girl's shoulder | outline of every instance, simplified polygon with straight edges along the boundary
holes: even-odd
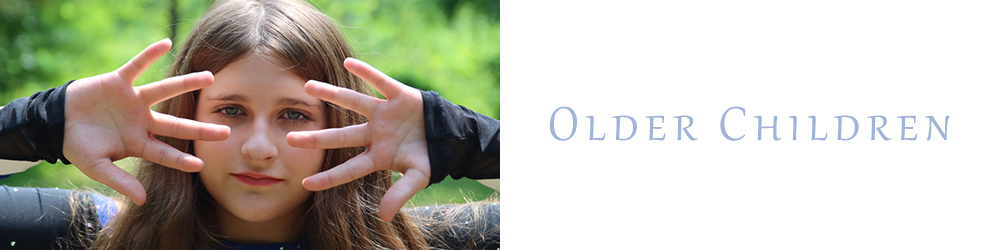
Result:
[[[428,241],[432,246],[447,249],[498,249],[500,241],[500,203],[489,200],[463,204],[452,204],[432,206],[417,207],[404,210],[409,216],[413,217],[414,221],[428,230],[431,237]]]
[[[97,193],[92,193],[90,194],[92,197],[94,206],[93,207],[95,212],[102,227],[105,227],[110,220],[116,216],[119,210],[118,208],[119,206],[118,202],[111,198]]]
[[[99,221],[93,212],[95,197],[91,193],[71,190],[51,188],[9,187],[0,185],[0,218],[4,218],[0,224],[0,241],[13,247],[25,249],[48,249],[63,243],[80,230],[100,229]]]

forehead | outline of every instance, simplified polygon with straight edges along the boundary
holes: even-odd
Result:
[[[262,100],[268,101],[285,98],[293,98],[302,100],[314,105],[323,104],[320,100],[305,93],[303,86],[307,80],[295,74],[292,70],[282,67],[277,63],[255,54],[243,57],[229,64],[214,75],[215,79],[213,84],[203,89],[200,99],[204,99],[224,95],[238,94],[247,97],[247,101]]]

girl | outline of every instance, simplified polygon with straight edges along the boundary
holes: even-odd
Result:
[[[176,93],[209,86],[168,99],[158,106],[158,111],[172,116],[228,126],[228,130],[152,113],[148,128],[167,148],[154,141],[123,141],[125,154],[145,157],[136,174],[139,183],[130,183],[126,173],[110,165],[110,159],[89,156],[102,155],[121,159],[122,152],[67,150],[66,156],[91,177],[105,183],[133,199],[101,230],[85,226],[77,227],[85,240],[97,234],[95,241],[84,240],[79,243],[101,249],[198,249],[272,247],[328,249],[360,248],[423,249],[456,241],[442,231],[455,231],[454,223],[432,224],[446,214],[452,219],[478,213],[479,207],[459,207],[448,211],[397,213],[407,198],[432,181],[437,182],[446,177],[499,178],[499,123],[479,122],[483,117],[450,105],[432,93],[406,88],[363,63],[352,59],[350,51],[328,17],[311,6],[298,1],[219,1],[214,4],[193,29],[172,66],[167,84],[138,89],[140,103],[155,103]],[[124,66],[119,80],[135,75],[169,48],[169,42],[156,43],[137,57],[138,64]],[[87,123],[72,123],[75,105],[67,105],[65,149],[88,141],[73,131],[86,128]],[[463,120],[488,139],[472,141],[455,139],[455,131],[470,130],[448,121]],[[467,145],[479,145],[480,152],[495,152],[495,156],[449,152]],[[365,78],[389,99],[373,99],[359,77]],[[394,186],[388,169],[405,173]],[[91,217],[85,207],[76,213],[84,219]],[[88,204],[87,196],[80,196],[79,204]],[[483,232],[476,232],[479,239],[490,238]],[[474,226],[483,216],[472,216]],[[336,107],[313,96],[341,105]],[[498,206],[494,206],[498,224]]]

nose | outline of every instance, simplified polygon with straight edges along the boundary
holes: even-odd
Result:
[[[275,138],[278,136],[271,135],[277,132],[268,125],[270,125],[268,121],[261,119],[257,119],[252,124],[250,133],[242,146],[241,151],[244,157],[255,163],[264,164],[273,162],[278,154],[278,150]],[[284,137],[281,137],[281,142],[284,142]]]

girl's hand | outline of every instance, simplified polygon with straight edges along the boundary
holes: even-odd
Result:
[[[216,141],[226,139],[229,134],[229,127],[198,122],[150,111],[151,106],[171,97],[208,86],[215,80],[210,72],[202,72],[173,77],[139,87],[131,85],[147,67],[169,50],[172,41],[164,39],[149,46],[116,71],[75,81],[68,86],[66,93],[65,125],[63,151],[66,158],[89,177],[108,186],[131,199],[140,206],[146,201],[146,192],[136,178],[112,163],[117,160],[130,156],[140,157],[181,171],[196,172],[203,168],[204,162],[197,157],[186,154],[150,136],[154,134],[183,139]]]
[[[303,180],[303,186],[308,190],[316,191],[328,189],[355,180],[376,171],[387,169],[403,173],[403,177],[393,184],[387,191],[380,204],[380,218],[388,222],[415,193],[428,185],[431,171],[427,151],[424,126],[422,97],[420,92],[389,77],[373,67],[357,59],[349,58],[344,63],[345,68],[375,87],[387,100],[379,99],[350,90],[314,81],[308,82],[305,87],[306,92],[311,95],[354,111],[367,117],[369,121],[364,124],[314,131],[289,132],[286,139],[291,146],[303,148],[335,148],[367,146],[367,150],[340,165],[323,172],[318,173]]]

